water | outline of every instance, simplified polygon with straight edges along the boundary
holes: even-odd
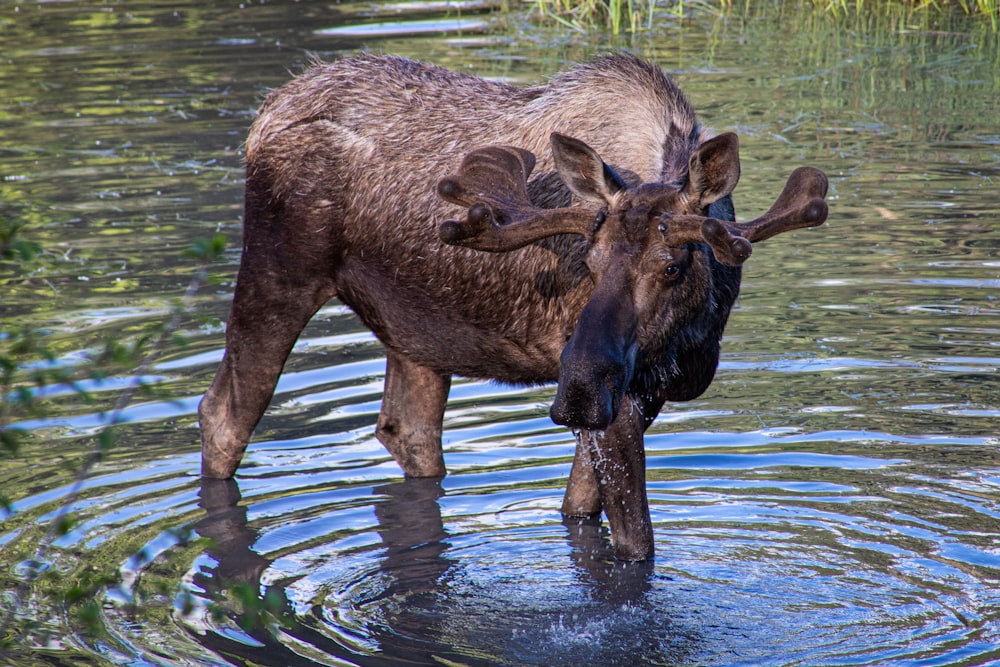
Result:
[[[721,16],[703,10],[682,21],[662,14],[649,35],[616,42],[530,21],[526,9],[506,20],[493,17],[487,5],[392,4],[70,3],[0,4],[0,216],[30,225],[24,235],[47,249],[41,270],[0,266],[3,330],[25,324],[39,332],[62,366],[74,369],[107,338],[129,340],[165,321],[198,268],[183,253],[194,237],[224,231],[231,245],[181,327],[190,344],[171,348],[143,376],[160,380],[160,394],[136,397],[126,410],[116,446],[91,473],[72,509],[78,523],[45,554],[45,571],[65,578],[17,586],[116,397],[134,378],[120,375],[93,388],[96,404],[57,391],[50,415],[23,422],[34,436],[17,457],[0,462],[0,487],[14,505],[0,527],[0,569],[7,610],[17,601],[28,618],[3,664],[257,665],[969,665],[1000,664],[1000,466],[998,453],[1000,292],[1000,53],[996,36],[958,18],[920,32],[924,14],[835,19],[762,5]],[[260,97],[317,54],[328,59],[360,47],[398,53],[525,84],[601,50],[625,47],[655,59],[679,80],[707,125],[740,133],[744,177],[735,195],[742,220],[765,210],[794,166],[815,164],[832,177],[828,225],[780,237],[754,250],[726,336],[718,377],[703,398],[667,408],[647,436],[649,490],[657,550],[654,564],[616,564],[601,524],[561,520],[558,510],[573,451],[572,436],[546,417],[553,391],[456,380],[445,420],[445,458],[451,474],[442,481],[406,480],[373,436],[385,361],[380,347],[344,307],[331,302],[305,331],[235,481],[201,482],[195,406],[215,370],[238,257],[242,186],[241,143]],[[71,583],[96,592],[80,601],[64,599]]]

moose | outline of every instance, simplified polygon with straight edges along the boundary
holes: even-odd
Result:
[[[704,393],[716,373],[723,330],[740,288],[741,268],[755,243],[786,231],[823,224],[827,216],[827,178],[818,168],[796,168],[770,210],[752,221],[736,224],[731,195],[741,174],[737,138],[732,132],[709,136],[681,91],[659,67],[631,55],[609,54],[570,68],[537,87],[520,87],[393,56],[365,54],[314,64],[265,98],[247,138],[243,246],[221,364],[199,407],[203,476],[224,479],[233,476],[299,334],[318,309],[334,296],[351,308],[386,348],[384,392],[375,433],[408,477],[443,477],[442,421],[453,375],[531,386],[558,381],[550,418],[574,432],[577,444],[561,511],[569,517],[606,514],[617,559],[646,560],[654,554],[653,534],[645,483],[644,433],[667,401],[688,401]]]

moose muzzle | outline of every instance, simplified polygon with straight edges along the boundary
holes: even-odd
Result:
[[[614,271],[602,279],[596,291],[581,313],[575,328],[560,357],[560,370],[557,393],[550,412],[552,421],[576,429],[603,430],[615,419],[619,405],[632,379],[637,351],[636,333],[637,329],[636,314],[631,292],[625,287],[624,271]]]

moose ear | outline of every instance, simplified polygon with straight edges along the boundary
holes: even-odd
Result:
[[[603,205],[610,204],[615,194],[627,188],[626,184],[610,166],[606,165],[596,151],[580,140],[557,133],[551,133],[550,139],[556,170],[567,187],[580,198]]]
[[[695,204],[692,208],[702,209],[732,193],[739,180],[740,174],[739,145],[736,133],[728,132],[702,143],[690,158],[688,180],[683,191]]]

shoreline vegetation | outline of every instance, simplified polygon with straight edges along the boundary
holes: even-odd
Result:
[[[721,16],[751,16],[765,12],[773,15],[774,9],[770,5],[783,4],[791,9],[812,8],[817,15],[827,15],[839,19],[864,24],[874,21],[891,24],[895,30],[953,31],[956,20],[967,21],[966,30],[970,26],[981,26],[995,33],[1000,32],[1000,0],[867,0],[799,0],[794,3],[781,3],[777,0],[613,0],[533,0],[534,7],[541,17],[577,31],[607,30],[616,35],[629,32],[636,33],[651,30],[657,17],[671,17],[682,18],[696,12],[712,13]]]

